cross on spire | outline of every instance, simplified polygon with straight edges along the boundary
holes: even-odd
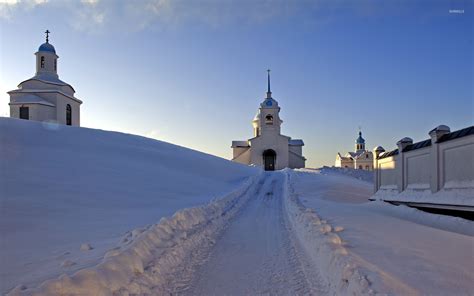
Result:
[[[49,35],[50,31],[48,30],[45,31],[46,37],[46,43],[49,43]]]

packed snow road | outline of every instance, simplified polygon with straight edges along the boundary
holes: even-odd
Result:
[[[291,228],[285,215],[283,189],[285,176],[282,172],[265,173],[262,180],[257,184],[258,188],[248,202],[220,237],[203,264],[197,268],[190,285],[186,290],[186,294],[193,295],[245,295],[256,294],[279,295],[310,294],[316,292],[320,287],[310,286],[319,283],[315,269],[307,265],[310,260],[304,260],[304,253],[295,239],[291,234]]]

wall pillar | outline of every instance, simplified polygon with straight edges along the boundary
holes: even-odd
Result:
[[[383,147],[379,146],[378,146],[373,149],[373,156],[374,154],[373,162],[374,182],[374,193],[376,193],[380,187],[381,185],[380,176],[380,172],[378,168],[378,158],[381,153],[385,152],[385,150]]]
[[[405,176],[406,175],[405,170],[404,155],[403,151],[408,145],[413,144],[413,140],[409,137],[405,137],[397,142],[398,151],[399,153],[396,159],[397,159],[395,166],[396,171],[397,175],[397,182],[398,192],[402,192],[405,188],[406,187]]]
[[[430,162],[431,163],[430,186],[431,192],[434,193],[441,189],[440,171],[439,156],[439,147],[438,140],[444,135],[450,132],[450,128],[445,125],[440,125],[429,132],[431,139]]]

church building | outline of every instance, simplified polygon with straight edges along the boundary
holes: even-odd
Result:
[[[277,101],[272,98],[272,93],[270,90],[270,70],[268,70],[268,85],[267,96],[261,104],[259,109],[255,117],[252,122],[254,134],[254,137],[245,141],[232,141],[233,156],[232,160],[244,164],[261,166],[266,170],[277,170],[285,168],[304,168],[306,159],[302,156],[302,147],[304,144],[301,139],[293,139],[280,133],[282,121],[279,116],[280,108]]]
[[[58,56],[53,45],[49,43],[49,32],[47,29],[46,34],[46,42],[41,45],[36,53],[36,72],[35,76],[20,83],[18,89],[7,92],[10,96],[10,117],[29,120],[52,122],[67,125],[80,126],[80,106],[83,102],[74,96],[75,90],[71,85],[59,79],[57,72],[58,64]]]
[[[363,132],[359,131],[359,135],[355,142],[355,152],[348,152],[344,157],[338,152],[336,156],[335,167],[350,168],[356,169],[373,170],[373,155],[372,151],[365,150],[365,139],[361,137]]]

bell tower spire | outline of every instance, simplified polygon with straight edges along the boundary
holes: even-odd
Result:
[[[267,88],[267,98],[271,98],[272,92],[271,93],[270,82],[270,71],[272,70],[268,69],[267,70],[267,85],[268,83]]]

